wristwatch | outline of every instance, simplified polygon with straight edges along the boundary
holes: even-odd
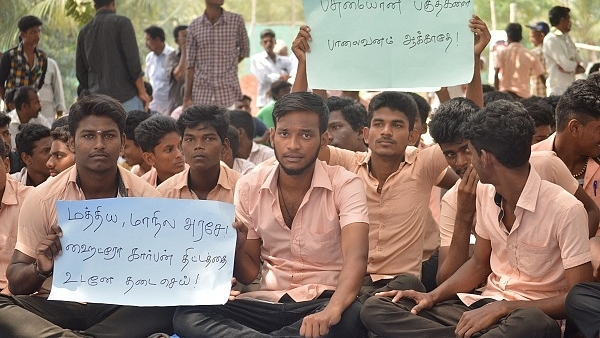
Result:
[[[53,272],[52,270],[45,274],[39,271],[37,264],[37,260],[33,262],[34,270],[35,274],[39,277],[43,279],[46,279],[52,276]]]

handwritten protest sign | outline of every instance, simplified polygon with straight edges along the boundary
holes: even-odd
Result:
[[[473,11],[474,0],[303,0],[305,15],[313,39],[310,44],[311,52],[307,54],[307,66],[309,85],[313,88],[348,90],[405,88],[449,86],[471,82],[473,71],[473,34],[467,26]]]
[[[59,224],[63,230],[62,253],[55,262],[52,289],[49,299],[140,306],[163,306],[224,304],[227,300],[231,286],[236,236],[236,232],[232,225],[234,218],[234,205],[215,201],[182,200],[149,198],[114,198],[79,201],[57,201]]]

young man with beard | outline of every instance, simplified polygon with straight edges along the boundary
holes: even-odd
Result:
[[[11,263],[7,270],[7,275],[11,296],[0,294],[0,330],[4,337],[34,338],[59,337],[147,337],[155,332],[171,332],[173,308],[139,307],[46,300],[51,288],[54,262],[62,250],[61,241],[62,232],[57,223],[56,201],[61,200],[79,200],[121,197],[158,197],[156,190],[138,177],[116,164],[123,144],[123,132],[126,116],[123,106],[116,100],[104,95],[92,94],[78,101],[71,107],[69,112],[70,146],[76,154],[76,164],[57,177],[34,189],[26,198],[21,209],[17,241]]]
[[[366,267],[368,223],[366,199],[362,183],[357,176],[340,167],[329,166],[317,160],[318,152],[327,145],[328,110],[322,98],[310,93],[293,93],[280,98],[273,111],[275,126],[270,138],[278,163],[266,164],[241,178],[237,183],[235,197],[238,237],[233,275],[242,283],[251,283],[258,274],[262,262],[262,277],[259,291],[245,293],[222,306],[180,307],[175,314],[174,323],[178,335],[185,337],[265,337],[274,336],[297,337],[362,337],[366,332],[357,316],[360,306],[356,299]]]

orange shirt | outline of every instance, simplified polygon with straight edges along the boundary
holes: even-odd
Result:
[[[436,145],[422,150],[408,146],[405,152],[405,160],[397,171],[389,176],[381,189],[381,193],[377,193],[378,181],[369,171],[370,152],[354,152],[329,146],[330,152],[330,165],[340,165],[355,173],[362,179],[367,196],[370,223],[369,238],[369,254],[367,270],[373,281],[394,277],[403,273],[410,273],[420,278],[422,258],[428,258],[439,245],[439,230],[429,208],[429,202],[432,189],[441,174],[448,166],[440,147]],[[431,252],[426,252],[424,248],[430,248]]]
[[[492,250],[490,260],[491,272],[482,296],[510,300],[537,300],[555,296],[568,292],[564,270],[584,264],[591,260],[588,236],[587,214],[582,204],[576,198],[560,187],[541,179],[533,167],[518,201],[515,212],[516,220],[509,232],[500,218],[502,196],[497,195],[493,185],[479,185],[477,191],[477,224],[475,230],[479,236],[491,242]]]
[[[571,174],[567,167],[555,153],[550,151],[538,151],[532,153],[529,161],[532,167],[542,179],[560,186],[571,194],[575,194],[579,186],[577,181]],[[453,233],[457,210],[458,187],[460,180],[442,197],[442,208],[439,226],[440,226],[440,233],[441,241],[440,246],[446,247],[450,246]]]
[[[57,218],[56,201],[61,200],[86,200],[83,192],[76,183],[77,175],[76,164],[62,172],[51,180],[48,180],[32,190],[24,201],[19,215],[17,243],[15,249],[32,258],[36,257],[36,248],[39,242],[50,233],[51,226],[57,224]],[[142,179],[121,166],[117,166],[128,197],[159,197],[158,192]],[[46,297],[50,291],[52,283],[52,278],[47,278],[37,293]]]
[[[149,171],[140,176],[140,177],[154,187],[157,187],[157,172],[155,168],[153,166]]]
[[[499,83],[499,91],[511,91],[523,98],[528,98],[530,95],[530,75],[538,76],[544,74],[544,69],[538,57],[518,42],[512,42],[505,48],[499,51],[497,55],[498,62],[497,66],[501,71],[501,77]]]
[[[240,174],[230,168],[222,162],[220,164],[220,171],[217,185],[207,194],[207,200],[213,200],[230,203],[233,203],[234,197],[234,191],[236,183],[241,176]],[[157,189],[161,196],[166,198],[185,199],[199,199],[191,190],[188,185],[189,167],[187,169],[171,177],[159,185]]]
[[[296,301],[315,300],[324,290],[335,290],[343,263],[341,235],[342,229],[346,225],[359,222],[368,224],[367,205],[363,185],[359,178],[341,167],[328,166],[323,162],[317,160],[311,184],[294,218],[291,229],[285,224],[281,211],[278,194],[278,164],[265,165],[240,178],[237,184],[235,196],[236,219],[248,226],[248,239],[261,239],[262,278],[260,282],[260,291],[244,293],[239,297],[248,297],[277,302],[286,293]]]
[[[26,186],[10,178],[10,175],[7,174],[5,189],[1,198],[0,211],[0,289],[6,288],[8,284],[6,277],[6,270],[11,261],[17,240],[18,222],[19,211],[27,195],[34,187]]]

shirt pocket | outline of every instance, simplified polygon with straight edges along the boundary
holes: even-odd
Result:
[[[521,275],[529,276],[535,279],[545,276],[551,270],[553,265],[556,261],[553,252],[557,252],[552,246],[535,246],[521,242],[519,245],[518,252],[518,264]]]
[[[303,245],[301,249],[303,260],[321,266],[335,264],[339,263],[339,267],[341,268],[342,261],[341,238],[341,228],[334,229],[321,233],[309,230],[304,231],[303,241]]]

